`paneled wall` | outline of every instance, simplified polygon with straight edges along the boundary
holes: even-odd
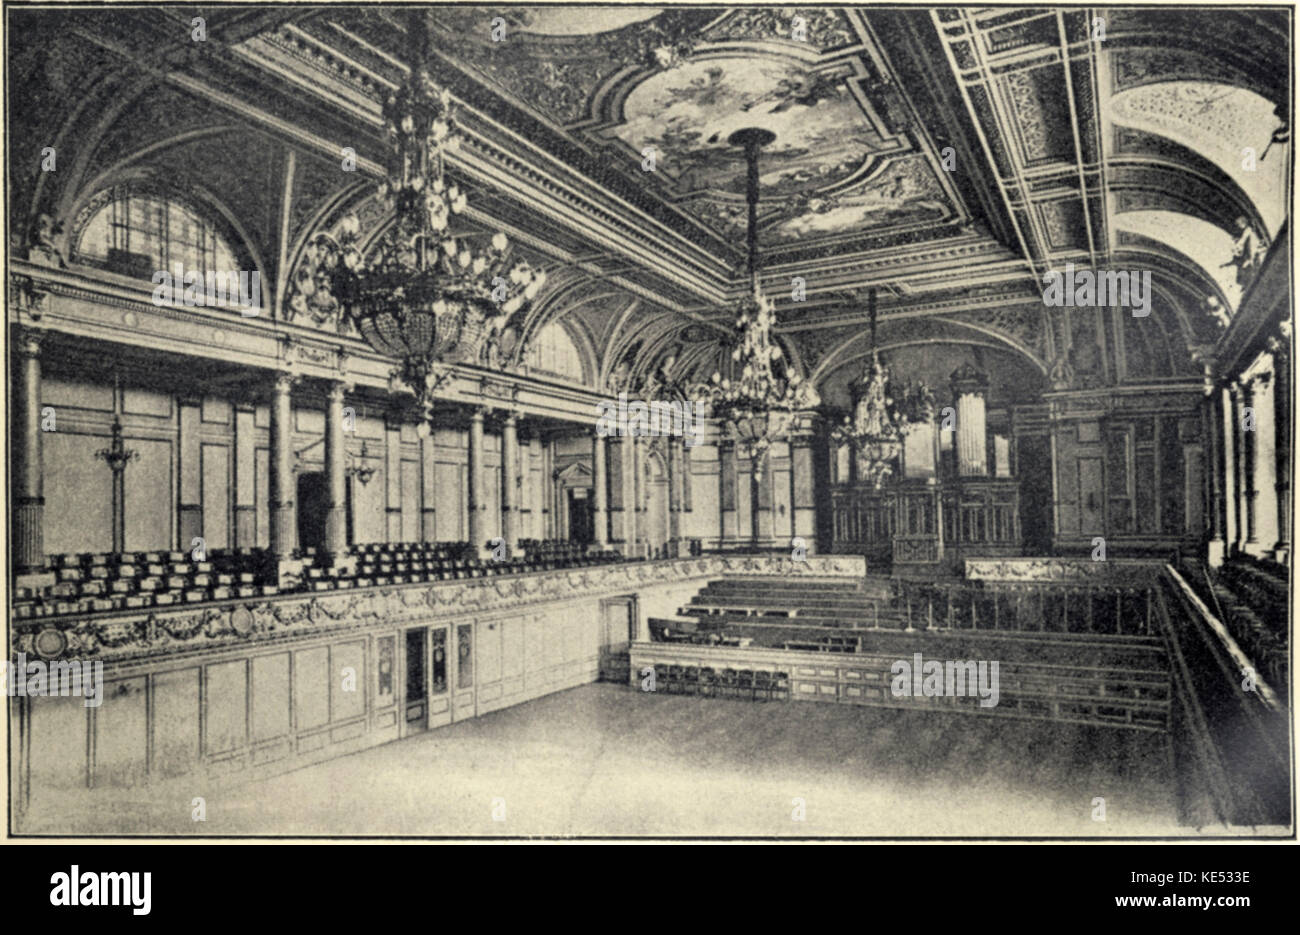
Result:
[[[112,471],[95,453],[109,446],[114,419],[120,420],[125,448],[137,454],[125,467],[123,504],[124,548],[128,551],[190,549],[193,537],[202,536],[208,549],[269,545],[270,416],[267,404],[246,404],[217,395],[187,395],[83,381],[65,376],[47,376],[43,381],[41,406],[53,410],[53,428],[43,436],[46,551],[50,554],[111,551],[113,518]],[[354,542],[417,541],[460,541],[468,536],[468,431],[441,427],[422,440],[414,424],[389,421],[360,412],[346,440],[350,465],[374,471],[366,485],[350,477]],[[560,536],[559,513],[564,507],[556,494],[555,465],[580,462],[590,469],[590,443],[575,424],[573,438],[546,439],[522,433],[520,441],[520,538],[546,539]],[[296,403],[292,421],[296,471],[324,472],[324,412]],[[485,538],[501,535],[502,471],[500,434],[485,433],[483,467]]]
[[[334,632],[106,665],[102,705],[87,708],[80,697],[22,698],[14,705],[16,735],[23,738],[21,787],[28,790],[31,809],[55,808],[61,795],[89,787],[133,785],[195,773],[237,771],[274,772],[341,755],[447,723],[472,717],[598,679],[603,654],[625,653],[630,642],[644,637],[647,614],[665,615],[696,592],[708,575],[665,574],[672,584],[638,584],[630,594],[598,593],[471,613],[414,615],[402,620],[358,616],[352,625],[334,624]],[[422,644],[427,674],[435,671],[434,648],[443,650],[441,677],[425,677],[423,691],[413,699],[408,684],[408,647]],[[421,708],[418,723],[407,716],[413,700]]]
[[[1093,400],[1091,412],[1055,414],[1052,426],[1053,470],[1056,544],[1065,548],[1092,548],[1094,537],[1105,537],[1108,548],[1168,549],[1199,540],[1206,528],[1203,491],[1205,463],[1203,429],[1198,393],[1163,400],[1158,411],[1131,406],[1097,407]]]

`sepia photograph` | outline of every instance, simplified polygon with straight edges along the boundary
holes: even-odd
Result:
[[[1294,6],[1281,4],[1067,6],[244,3],[3,6],[8,446],[5,707],[8,838],[42,839],[552,841],[1296,841],[1292,682]],[[75,864],[52,879],[51,904],[83,894]]]

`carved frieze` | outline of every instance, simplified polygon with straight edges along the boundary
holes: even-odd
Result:
[[[488,613],[549,601],[577,599],[665,584],[730,575],[765,575],[794,577],[862,577],[866,571],[865,560],[860,556],[809,556],[803,560],[765,556],[706,556],[691,559],[612,565],[517,576],[508,576],[305,595],[288,595],[261,601],[202,607],[26,622],[16,625],[12,652],[45,659],[77,658],[119,663],[179,652],[225,648],[264,639],[309,636],[330,631],[387,626],[445,616]]]

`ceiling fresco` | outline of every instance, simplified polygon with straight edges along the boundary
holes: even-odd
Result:
[[[1152,354],[1172,360],[1178,347],[1211,342],[1223,324],[1204,307],[1213,300],[1234,312],[1242,288],[1231,260],[1240,216],[1260,244],[1272,242],[1285,220],[1291,83],[1290,14],[1224,8],[1212,14],[1147,9],[506,6],[427,7],[435,79],[452,91],[469,143],[449,164],[487,227],[498,227],[554,274],[544,318],[581,320],[604,355],[626,355],[653,323],[658,347],[687,346],[677,361],[701,366],[734,318],[730,305],[744,289],[745,169],[742,151],[727,142],[737,128],[764,127],[776,135],[761,156],[759,220],[765,284],[778,304],[779,338],[802,365],[818,369],[866,333],[864,309],[836,297],[878,289],[881,321],[930,321],[934,328],[905,340],[968,341],[975,332],[1020,354],[1046,373],[1058,353],[1040,312],[1042,273],[1065,265],[1153,269],[1176,348]],[[32,12],[41,38],[10,59],[11,96],[24,104],[9,139],[59,145],[59,173],[38,173],[39,158],[12,160],[12,227],[26,231],[41,211],[72,221],[87,187],[134,170],[210,179],[276,282],[290,282],[304,239],[332,225],[377,179],[387,149],[380,117],[383,97],[402,80],[407,9],[339,4],[212,10],[207,48],[177,47],[179,14],[141,8],[81,9],[65,18]],[[340,173],[338,152],[353,146],[365,171]],[[229,183],[230,167],[251,165],[256,185]],[[1087,42],[1094,14],[1107,20],[1106,42]],[[807,301],[790,300],[791,276],[806,279]],[[74,84],[84,93],[74,112],[59,111]],[[1255,168],[1242,166],[1242,147],[1257,151]]]

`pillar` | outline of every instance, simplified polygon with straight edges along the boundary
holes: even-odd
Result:
[[[952,376],[952,387],[956,405],[956,445],[958,470],[959,476],[986,476],[988,472],[986,440],[985,398],[988,382],[984,374],[968,364],[956,370]]]
[[[1291,497],[1291,469],[1290,446],[1291,424],[1291,402],[1290,348],[1285,331],[1280,337],[1270,340],[1269,345],[1274,359],[1274,431],[1276,498],[1278,537],[1274,547],[1274,561],[1285,564],[1289,562],[1290,545]]]
[[[1228,389],[1218,388],[1216,392],[1215,430],[1219,437],[1223,509],[1223,533],[1225,557],[1232,551],[1240,520],[1237,508],[1236,455],[1234,448],[1233,413],[1233,401]]]
[[[597,429],[592,440],[593,484],[593,530],[594,544],[602,550],[608,546],[607,475],[605,441],[604,436]]]
[[[340,382],[333,382],[329,387],[325,431],[325,453],[328,500],[325,531],[325,552],[332,557],[341,557],[347,554],[346,527],[346,463],[343,405],[346,386]]]
[[[1213,568],[1222,564],[1226,553],[1226,521],[1224,487],[1225,465],[1222,440],[1220,436],[1223,422],[1220,410],[1223,395],[1211,385],[1204,400],[1206,434],[1209,444],[1209,455],[1206,474],[1209,482],[1210,535],[1207,550],[1207,562]]]
[[[503,424],[502,435],[502,495],[501,499],[502,519],[502,535],[509,553],[513,555],[517,553],[518,541],[519,490],[520,484],[519,475],[518,418],[517,413],[509,412]]]
[[[1239,414],[1239,426],[1243,442],[1243,456],[1242,460],[1243,474],[1246,544],[1252,547],[1256,542],[1256,501],[1258,493],[1256,475],[1258,418],[1255,409],[1255,392],[1253,379],[1249,379],[1240,385],[1240,396],[1241,410]],[[1253,426],[1253,430],[1247,430],[1243,422],[1249,412]]]
[[[467,474],[468,539],[473,554],[479,555],[484,547],[482,524],[483,497],[481,487],[481,476],[483,469],[484,424],[485,414],[483,409],[479,408],[473,411],[471,418],[468,442]]]
[[[43,536],[44,512],[41,413],[41,366],[40,351],[43,334],[37,330],[22,328],[17,331],[15,350],[20,362],[20,373],[15,387],[14,432],[14,569],[20,575],[40,573],[46,566]]]
[[[1233,552],[1243,552],[1247,538],[1245,462],[1245,453],[1242,428],[1242,398],[1241,387],[1233,382],[1228,389],[1230,406],[1226,417],[1231,443],[1233,473],[1232,477],[1234,521],[1232,545]]]
[[[1275,414],[1274,399],[1276,382],[1271,372],[1264,372],[1253,380],[1255,419],[1254,491],[1255,496],[1254,537],[1257,544],[1255,554],[1271,558],[1278,536],[1277,486],[1275,444]]]
[[[257,545],[257,505],[255,478],[256,469],[255,408],[251,402],[242,400],[235,403],[234,409],[235,431],[235,489],[234,494],[235,508],[234,545],[241,548],[251,548]]]
[[[288,560],[297,547],[297,536],[295,502],[296,490],[293,470],[292,431],[292,400],[291,391],[296,379],[292,375],[282,373],[276,377],[270,412],[270,512],[270,550],[279,560]]]
[[[678,543],[681,536],[681,522],[682,500],[681,488],[683,467],[682,446],[681,439],[675,436],[669,436],[664,439],[667,452],[668,474],[668,504],[669,508],[667,536],[667,557],[677,557],[679,553]]]
[[[437,542],[436,515],[436,459],[434,434],[431,429],[422,433],[420,439],[421,481],[422,486],[421,509],[421,539],[426,542]]]

